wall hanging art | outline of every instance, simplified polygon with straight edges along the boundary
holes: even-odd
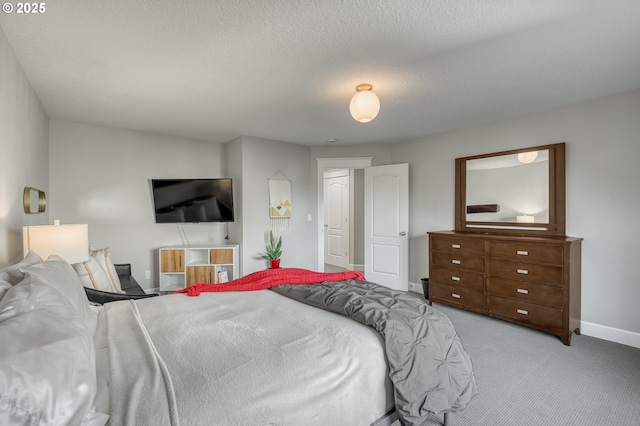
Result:
[[[23,194],[23,209],[26,214],[44,213],[46,209],[46,196],[45,192],[33,187],[24,187]]]
[[[291,181],[280,171],[279,171],[268,180],[269,188],[269,207],[270,227],[273,232],[288,232],[290,229],[291,207]]]

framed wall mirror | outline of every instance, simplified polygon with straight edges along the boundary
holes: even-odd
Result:
[[[455,231],[495,233],[565,236],[565,143],[558,143],[460,158],[455,159],[456,186],[455,203]]]

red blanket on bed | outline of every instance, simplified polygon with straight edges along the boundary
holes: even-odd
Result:
[[[267,289],[282,284],[311,284],[329,281],[339,281],[353,279],[366,280],[361,272],[357,271],[351,271],[335,273],[324,273],[298,268],[279,268],[277,269],[269,269],[252,273],[241,278],[224,283],[219,284],[197,283],[191,285],[187,288],[175,291],[174,293],[185,293],[189,296],[197,296],[202,292],[246,291]]]

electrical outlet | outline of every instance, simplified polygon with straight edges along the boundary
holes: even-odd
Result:
[[[145,279],[150,279],[151,277],[151,271],[147,270],[146,272],[145,270]]]

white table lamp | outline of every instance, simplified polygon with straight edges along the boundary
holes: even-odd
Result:
[[[50,255],[54,254],[59,256],[66,260],[70,264],[83,262],[89,259],[88,244],[88,224],[70,224],[60,225],[58,220],[55,225],[33,226],[23,226],[23,249],[25,257],[32,250],[38,254],[41,258],[46,260]]]

